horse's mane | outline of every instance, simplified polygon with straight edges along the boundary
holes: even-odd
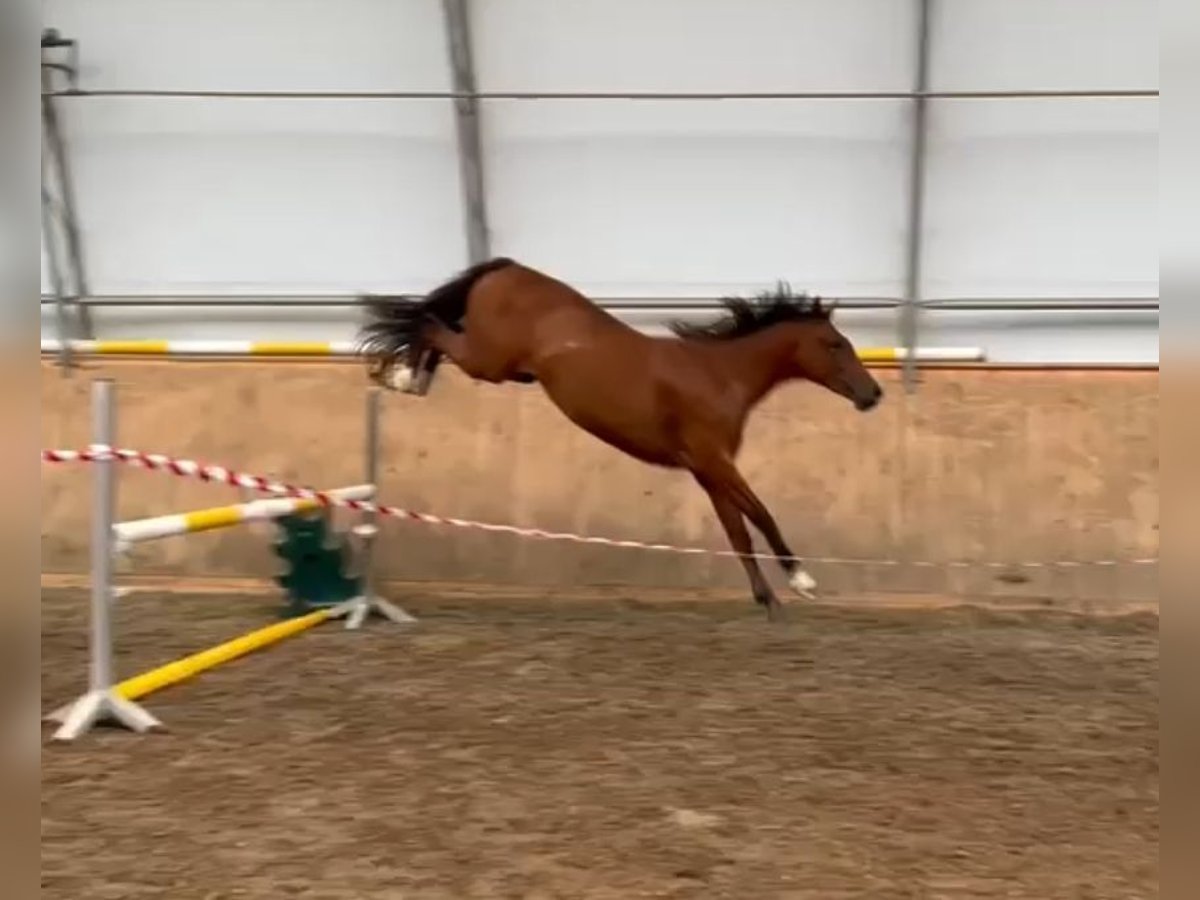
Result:
[[[689,339],[728,340],[755,333],[780,323],[829,319],[830,309],[822,305],[821,298],[806,294],[794,295],[786,282],[779,281],[774,289],[762,292],[752,298],[732,297],[721,298],[720,304],[727,311],[725,315],[707,324],[693,324],[676,321],[669,325],[670,330],[679,337]]]

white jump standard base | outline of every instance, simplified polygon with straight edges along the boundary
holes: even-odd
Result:
[[[355,630],[361,627],[369,616],[373,614],[399,625],[415,624],[418,620],[400,608],[384,598],[373,594],[354,597],[333,608],[330,618],[346,617],[345,628],[349,630]]]
[[[112,723],[138,733],[142,733],[163,727],[160,721],[138,704],[122,697],[112,688],[89,691],[71,704],[49,714],[47,720],[61,722],[60,726],[53,736],[55,740],[71,741],[102,723]]]

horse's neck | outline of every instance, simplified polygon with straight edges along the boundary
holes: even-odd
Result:
[[[748,410],[759,402],[778,385],[793,376],[791,362],[795,352],[795,338],[784,329],[769,328],[761,332],[734,339],[722,345],[732,375],[742,385]]]

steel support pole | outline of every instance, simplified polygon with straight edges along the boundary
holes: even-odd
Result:
[[[912,103],[905,274],[905,302],[900,308],[898,328],[898,345],[908,350],[902,369],[904,387],[910,392],[916,389],[918,377],[915,349],[919,341],[924,229],[924,213],[927,157],[927,122],[929,74],[931,17],[933,13],[933,0],[916,0],[915,74],[914,95]]]
[[[220,308],[224,307],[313,309],[350,308],[362,306],[361,300],[352,295],[282,295],[240,293],[236,294],[136,295],[93,295],[85,301],[88,306],[124,308]],[[1026,296],[1009,298],[945,297],[921,301],[922,307],[980,311],[1056,311],[1073,310],[1096,311],[1159,311],[1159,299],[1151,296],[1063,297],[1054,298]],[[678,312],[700,311],[710,314],[716,306],[717,298],[678,297],[610,298],[593,296],[593,300],[603,308],[613,311],[644,311],[662,309]],[[903,297],[834,297],[840,309],[891,309],[905,303]],[[53,305],[55,301],[51,295],[42,295],[40,305]]]
[[[381,91],[210,89],[164,89],[144,88],[72,89],[55,91],[56,96],[72,98],[217,99],[385,100],[440,100],[470,97],[482,100],[563,100],[642,101],[721,101],[833,100],[889,101],[910,99],[916,95],[911,91],[648,91],[478,91],[474,92],[403,90]],[[1157,99],[1161,95],[1159,89],[1117,88],[1084,89],[927,91],[924,96],[935,99],[987,100],[1008,99]]]
[[[42,156],[42,168],[41,215],[42,237],[53,294],[55,317],[55,328],[60,344],[58,355],[59,366],[66,373],[70,372],[73,356],[71,345],[74,334],[68,319],[66,287],[57,235],[54,227],[55,213],[53,201],[46,188],[46,149],[43,145]]]
[[[476,81],[473,60],[468,0],[441,0],[453,89],[457,151],[468,258],[471,264],[482,262],[491,256],[479,120],[479,101],[476,95]],[[426,351],[418,362],[410,392],[419,396],[427,394],[434,374],[426,364],[434,351]]]
[[[66,144],[53,93],[53,72],[64,71],[73,82],[75,70],[74,64],[49,63],[43,58],[41,73],[42,93],[41,104],[43,139],[43,183],[44,199],[48,188],[48,174],[56,185],[58,194],[58,210],[48,210],[43,202],[43,217],[50,211],[61,223],[73,283],[63,299],[69,296],[75,301],[90,294],[78,221],[73,180],[66,149]],[[90,339],[94,332],[90,309],[85,305],[73,301],[72,308],[78,322],[80,334],[67,336]],[[43,36],[43,54],[47,49],[64,47],[74,52],[75,42],[52,36]],[[50,167],[47,172],[47,155]]]
[[[48,718],[62,722],[54,736],[56,740],[73,740],[101,722],[110,721],[140,733],[160,725],[159,721],[139,705],[123,697],[114,689],[113,644],[111,607],[115,597],[113,580],[114,554],[113,530],[116,500],[116,461],[110,456],[97,458],[92,464],[94,487],[91,545],[91,598],[89,640],[90,667],[88,691],[71,705],[51,714]],[[112,380],[95,381],[92,387],[93,451],[110,451],[115,445],[115,400]]]
[[[61,126],[52,98],[46,97],[44,106],[49,122],[47,135],[52,151],[58,187],[63,229],[66,239],[66,246],[73,282],[72,296],[76,302],[72,304],[79,323],[81,338],[90,339],[94,333],[90,310],[83,304],[77,302],[78,298],[90,296],[90,286],[85,265],[78,219],[73,180]]]
[[[79,336],[71,325],[67,307],[68,290],[61,251],[58,228],[61,218],[50,187],[57,181],[56,174],[58,170],[53,158],[58,143],[53,136],[58,127],[52,97],[44,95],[50,84],[51,69],[43,66],[41,73],[43,93],[41,100],[42,134],[41,161],[41,216],[42,240],[54,296],[55,316],[55,328],[61,344],[57,362],[64,373],[70,373],[73,357],[69,341]]]
[[[454,101],[456,131],[468,255],[472,265],[490,258],[490,246],[479,120],[479,102],[476,96],[476,81],[473,58],[468,0],[442,0],[443,12],[454,93],[458,95]]]

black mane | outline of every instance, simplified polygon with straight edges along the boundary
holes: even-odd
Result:
[[[727,314],[709,324],[697,325],[677,321],[670,324],[670,330],[678,336],[687,339],[728,340],[755,333],[780,323],[829,319],[830,310],[823,306],[820,298],[806,294],[794,295],[786,282],[780,281],[773,290],[765,291],[750,299],[735,297],[722,298],[720,302]]]

